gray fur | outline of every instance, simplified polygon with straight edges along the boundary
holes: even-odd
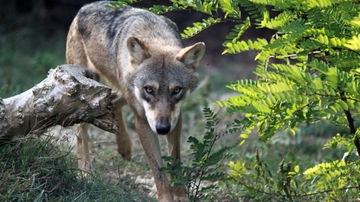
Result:
[[[167,135],[169,154],[175,158],[180,158],[181,112],[181,103],[196,86],[199,77],[195,71],[205,51],[205,44],[200,42],[184,48],[177,26],[168,18],[140,9],[128,6],[121,8],[108,8],[109,1],[102,1],[89,4],[81,8],[70,27],[68,35],[66,55],[68,63],[81,65],[95,70],[113,90],[118,97],[114,102],[120,132],[117,136],[118,152],[126,159],[131,159],[131,143],[122,114],[122,107],[128,104],[136,116],[136,129],[153,173],[158,192],[158,201],[186,201],[186,195],[182,187],[171,187],[165,173],[161,170],[162,162],[157,135]],[[80,168],[87,169],[89,159],[87,126],[83,126],[81,130],[78,130],[77,147]]]

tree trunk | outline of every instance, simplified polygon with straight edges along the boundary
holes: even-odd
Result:
[[[95,73],[83,67],[75,65],[63,65],[51,70],[47,78],[32,88],[18,95],[4,99],[0,99],[0,144],[6,142],[15,140],[21,138],[30,133],[40,134],[50,127],[55,125],[68,126],[83,122],[90,123],[106,131],[117,134],[118,133],[117,122],[113,113],[112,99],[113,100],[110,88],[92,79],[95,75]]]

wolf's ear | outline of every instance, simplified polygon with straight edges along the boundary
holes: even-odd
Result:
[[[199,42],[191,46],[186,47],[182,49],[181,50],[176,57],[176,59],[183,63],[187,66],[192,68],[196,68],[199,64],[199,63],[205,52],[205,43],[201,42]]]
[[[151,56],[147,48],[143,42],[137,38],[135,37],[129,37],[127,40],[127,48],[130,55],[130,62],[137,65],[141,64],[143,61]]]

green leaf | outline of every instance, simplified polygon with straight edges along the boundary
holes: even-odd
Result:
[[[221,19],[219,18],[214,18],[210,17],[206,19],[201,20],[203,21],[201,22],[195,22],[193,23],[193,27],[188,27],[181,33],[181,37],[184,39],[187,39],[194,36],[199,33],[205,29],[206,29],[211,26],[221,22]]]
[[[348,105],[345,101],[341,100],[339,100],[337,101],[339,105],[340,105],[343,110],[348,110],[349,109]]]
[[[353,38],[349,40],[347,40],[347,42],[344,46],[352,50],[360,50],[360,34],[356,36],[351,37]]]
[[[357,17],[354,17],[352,21],[351,20],[351,24],[355,26],[360,27],[360,12],[359,12]]]
[[[240,133],[240,137],[244,139],[247,139],[248,138],[248,134],[243,134],[245,133],[241,134]]]
[[[225,18],[227,18],[227,16],[232,14],[236,13],[232,5],[231,4],[231,0],[221,0],[219,1],[220,5],[220,8],[223,9],[221,10],[225,12]]]
[[[294,167],[294,171],[297,173],[299,173],[300,169],[300,167],[301,166],[297,165]]]

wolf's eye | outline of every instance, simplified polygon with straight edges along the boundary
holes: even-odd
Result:
[[[147,86],[145,87],[144,88],[145,92],[149,94],[153,94],[153,92],[154,92],[152,87]]]
[[[173,94],[177,94],[181,92],[181,87],[176,87],[175,89],[174,87]]]

